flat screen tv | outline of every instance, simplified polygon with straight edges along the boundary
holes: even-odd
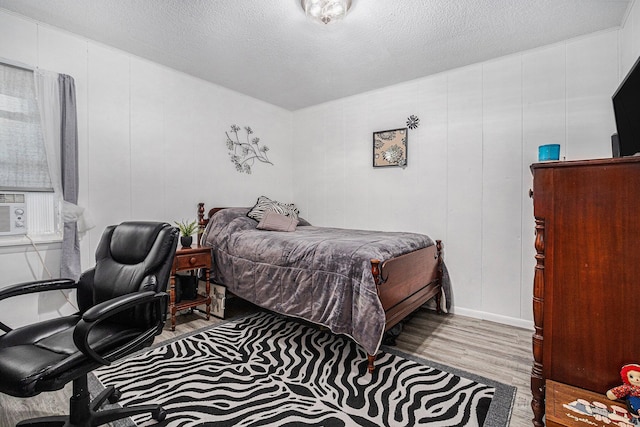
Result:
[[[633,66],[612,97],[617,131],[617,145],[615,134],[612,139],[614,156],[631,156],[640,152],[640,57]],[[618,147],[619,153],[615,152]]]

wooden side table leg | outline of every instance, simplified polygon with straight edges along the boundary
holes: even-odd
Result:
[[[176,323],[176,317],[175,294],[175,277],[173,274],[170,278],[169,299],[169,309],[171,324],[171,331],[175,331]]]
[[[206,302],[206,320],[210,320],[211,303],[210,286],[210,282],[209,280],[210,276],[210,272],[209,268],[205,268],[205,280]]]

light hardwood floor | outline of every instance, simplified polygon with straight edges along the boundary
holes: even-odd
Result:
[[[532,331],[457,315],[438,315],[430,311],[421,309],[405,324],[402,334],[398,337],[396,349],[518,387],[516,399],[510,425],[514,427],[522,427],[531,426],[532,413],[530,406],[531,395],[529,385],[529,380],[532,361],[531,350],[531,339]],[[20,399],[0,394],[0,427],[14,426],[18,421],[32,417],[66,413],[71,388],[69,384],[62,391],[46,393],[27,399]],[[213,317],[208,322],[197,313],[187,313],[178,317],[176,329],[173,333],[167,325],[162,333],[156,340],[157,343],[222,321]],[[253,306],[238,299],[231,299],[227,309],[227,318],[252,312],[258,310]]]

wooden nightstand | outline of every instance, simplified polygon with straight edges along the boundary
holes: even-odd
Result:
[[[200,305],[206,305],[206,320],[210,319],[211,300],[210,293],[209,273],[212,265],[211,248],[205,247],[196,247],[192,248],[181,248],[176,251],[171,272],[169,294],[170,294],[169,311],[171,318],[171,330],[174,331],[176,323],[176,313],[181,310],[192,309]],[[175,276],[177,272],[184,271],[190,271],[193,275],[197,269],[204,269],[205,291],[204,295],[198,294],[196,298],[192,300],[183,300],[177,304],[175,301],[176,297],[175,286]]]

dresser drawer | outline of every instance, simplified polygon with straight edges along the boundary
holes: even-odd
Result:
[[[175,258],[174,265],[175,271],[186,270],[190,269],[203,268],[210,268],[211,253],[197,253],[195,254],[191,254],[177,255]]]

